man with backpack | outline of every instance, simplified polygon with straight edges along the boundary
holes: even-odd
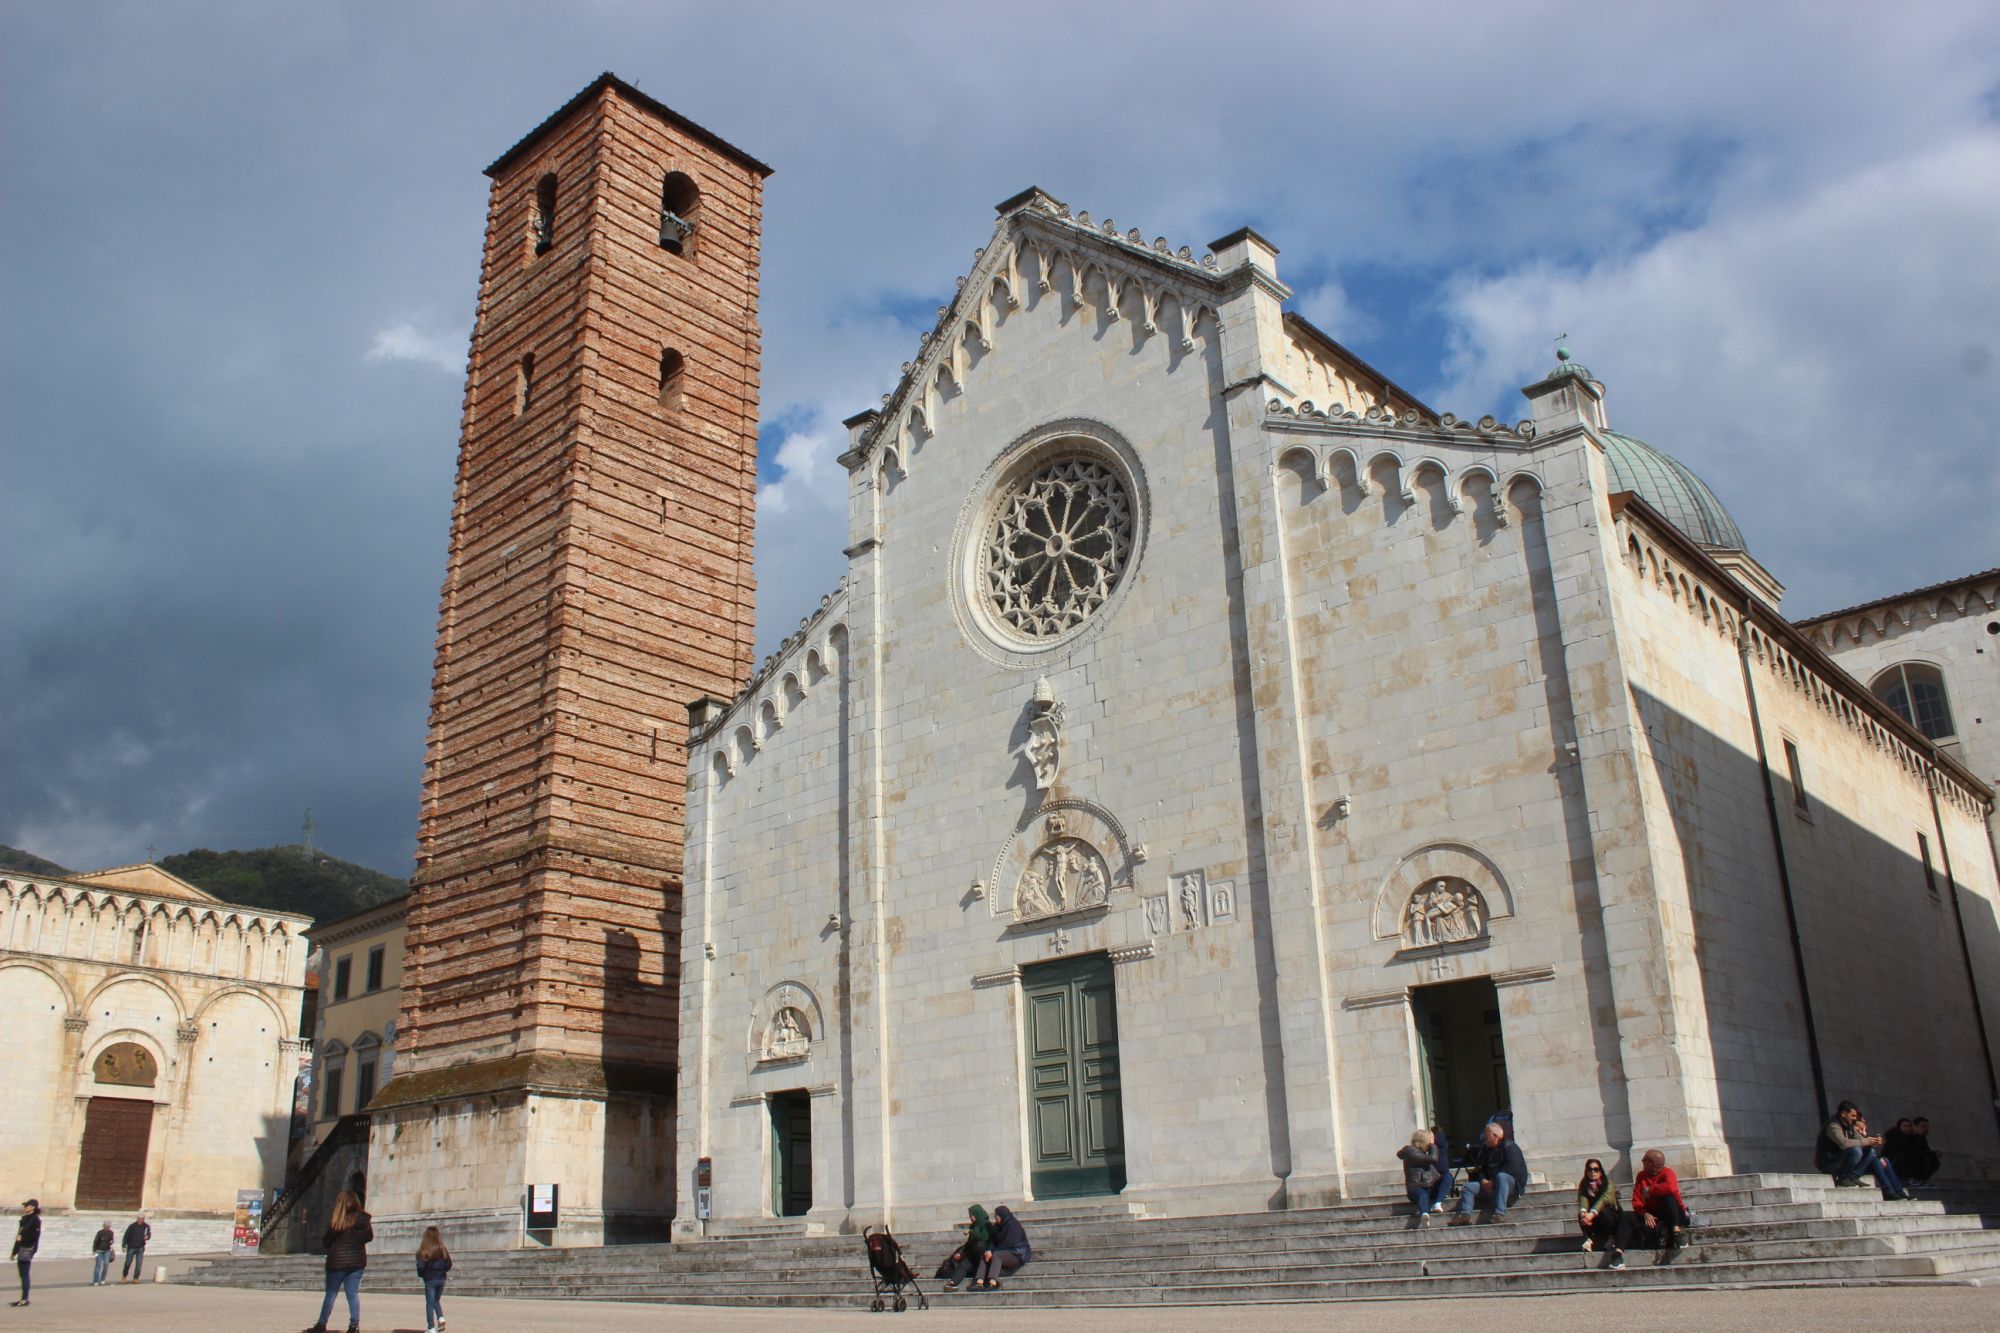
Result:
[[[1502,1124],[1496,1120],[1486,1125],[1466,1183],[1461,1192],[1458,1214],[1452,1221],[1453,1226],[1471,1224],[1476,1209],[1484,1202],[1489,1209],[1486,1221],[1504,1220],[1509,1205],[1524,1189],[1529,1179],[1523,1152]]]

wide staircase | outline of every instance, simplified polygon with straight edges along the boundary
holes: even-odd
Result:
[[[1676,1257],[1634,1250],[1624,1271],[1609,1271],[1605,1255],[1580,1252],[1571,1189],[1531,1190],[1501,1222],[1456,1228],[1439,1215],[1417,1230],[1402,1199],[1358,1201],[1324,1209],[1190,1218],[1145,1218],[1120,1207],[1046,1205],[1019,1209],[1037,1257],[995,1293],[942,1293],[928,1275],[955,1242],[945,1233],[899,1235],[929,1299],[982,1305],[1050,1307],[1324,1301],[1644,1289],[2000,1281],[2000,1182],[1935,1184],[1920,1201],[1885,1202],[1871,1189],[1835,1189],[1823,1175],[1751,1175],[1684,1182],[1684,1190],[1701,1223]],[[866,1307],[873,1297],[860,1237],[790,1234],[607,1248],[461,1253],[449,1284],[452,1295],[640,1301],[735,1306]],[[318,1290],[323,1261],[303,1255],[218,1260],[178,1279],[196,1284]],[[412,1259],[371,1255],[370,1289],[418,1292]]]

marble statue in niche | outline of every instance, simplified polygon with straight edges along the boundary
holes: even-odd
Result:
[[[1059,915],[1104,905],[1108,902],[1111,880],[1109,869],[1101,853],[1087,841],[1070,835],[1065,817],[1060,812],[1047,817],[1045,842],[1032,854],[1018,882],[1014,897],[1016,919],[1026,920]]]
[[[1199,870],[1175,877],[1173,882],[1175,889],[1173,906],[1175,929],[1184,931],[1197,929],[1205,924],[1205,874]]]
[[[805,1056],[810,1044],[810,1034],[803,1015],[793,1006],[780,1007],[774,1016],[767,1034],[763,1056],[767,1060],[792,1059]]]
[[[1440,878],[1413,891],[1404,914],[1404,938],[1406,946],[1412,948],[1477,940],[1486,937],[1488,921],[1485,902],[1476,889],[1464,880]]]

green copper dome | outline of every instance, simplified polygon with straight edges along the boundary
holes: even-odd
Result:
[[[1633,491],[1689,538],[1707,548],[1731,551],[1747,551],[1741,530],[1711,489],[1684,464],[1641,440],[1608,429],[1597,432],[1604,444],[1610,483],[1614,491]]]

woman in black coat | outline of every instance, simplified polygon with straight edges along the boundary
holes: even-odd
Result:
[[[38,1249],[41,1229],[38,1200],[30,1199],[23,1204],[24,1213],[18,1224],[12,1255],[17,1265],[22,1296],[10,1305],[17,1308],[30,1306],[30,1271],[32,1262]]]
[[[993,1212],[991,1243],[981,1257],[981,1265],[970,1289],[998,1290],[1001,1285],[999,1278],[1031,1261],[1032,1253],[1024,1228],[1008,1206],[1000,1205]]]
[[[325,1333],[337,1293],[344,1291],[350,1314],[348,1333],[357,1333],[360,1324],[359,1303],[359,1286],[366,1264],[366,1245],[373,1239],[372,1220],[353,1191],[347,1189],[337,1196],[329,1226],[323,1238],[326,1255],[325,1290],[322,1308],[317,1322],[307,1333]]]

